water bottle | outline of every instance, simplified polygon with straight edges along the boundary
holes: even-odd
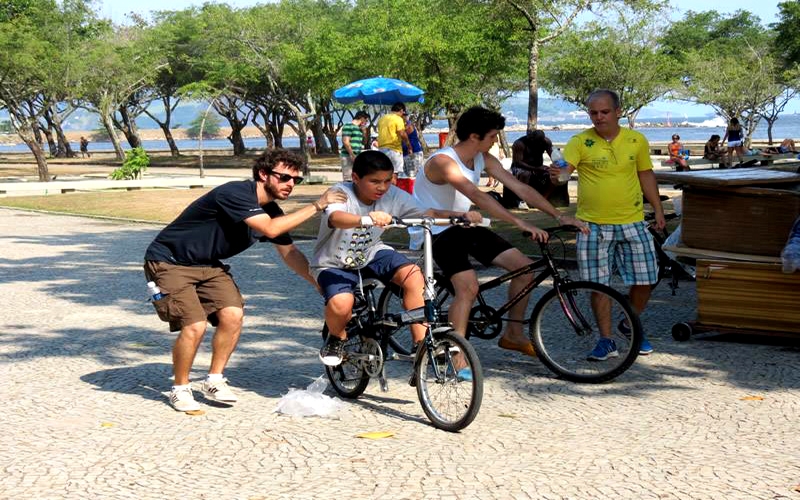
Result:
[[[163,294],[158,286],[152,280],[147,283],[148,292],[154,302],[155,301],[159,300],[166,296],[166,294]]]
[[[563,184],[568,182],[570,178],[570,174],[569,167],[567,163],[564,159],[560,149],[557,148],[553,150],[551,156],[552,164],[559,167],[560,169],[557,182],[559,184]]]

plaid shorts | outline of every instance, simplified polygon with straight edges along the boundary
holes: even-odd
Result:
[[[579,267],[580,279],[610,285],[611,277],[616,270],[626,286],[653,284],[658,280],[657,258],[652,238],[644,221],[628,224],[603,224],[587,223],[590,229],[588,236],[578,232],[576,249]]]

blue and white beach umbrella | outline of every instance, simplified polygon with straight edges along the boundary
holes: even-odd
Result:
[[[366,104],[377,105],[389,105],[399,102],[424,102],[423,90],[407,82],[397,79],[381,77],[374,77],[353,82],[334,91],[333,97],[338,103],[347,104],[362,101]]]

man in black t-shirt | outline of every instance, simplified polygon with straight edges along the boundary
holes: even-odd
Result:
[[[260,155],[253,166],[253,180],[233,181],[215,188],[192,203],[171,223],[158,234],[146,251],[144,269],[147,280],[155,282],[165,297],[154,302],[159,318],[170,323],[170,330],[180,332],[173,347],[173,369],[175,380],[169,397],[172,405],[178,411],[199,410],[199,404],[194,400],[188,375],[208,322],[217,327],[212,343],[212,358],[208,376],[199,388],[208,399],[230,404],[238,399],[228,386],[223,371],[238,341],[243,321],[243,299],[225,264],[221,260],[237,255],[258,241],[271,241],[288,267],[316,287],[316,282],[310,274],[306,257],[296,248],[288,232],[332,204],[344,202],[347,196],[341,191],[329,189],[319,199],[296,211],[285,215],[275,201],[287,199],[295,185],[303,180],[300,176],[304,163],[301,157],[284,150],[272,150]]]

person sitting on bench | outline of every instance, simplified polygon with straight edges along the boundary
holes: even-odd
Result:
[[[727,151],[725,147],[720,146],[720,136],[717,134],[713,134],[705,144],[703,158],[713,162],[720,162],[720,167],[728,167],[724,160]]]
[[[768,147],[763,149],[762,154],[768,155],[775,154],[796,153],[798,152],[795,145],[795,141],[791,138],[787,138],[782,141],[780,145],[776,147]]]
[[[688,150],[684,148],[680,142],[680,137],[677,133],[672,136],[672,142],[668,144],[669,158],[675,165],[677,171],[685,171],[690,169],[687,160],[688,154]]]

